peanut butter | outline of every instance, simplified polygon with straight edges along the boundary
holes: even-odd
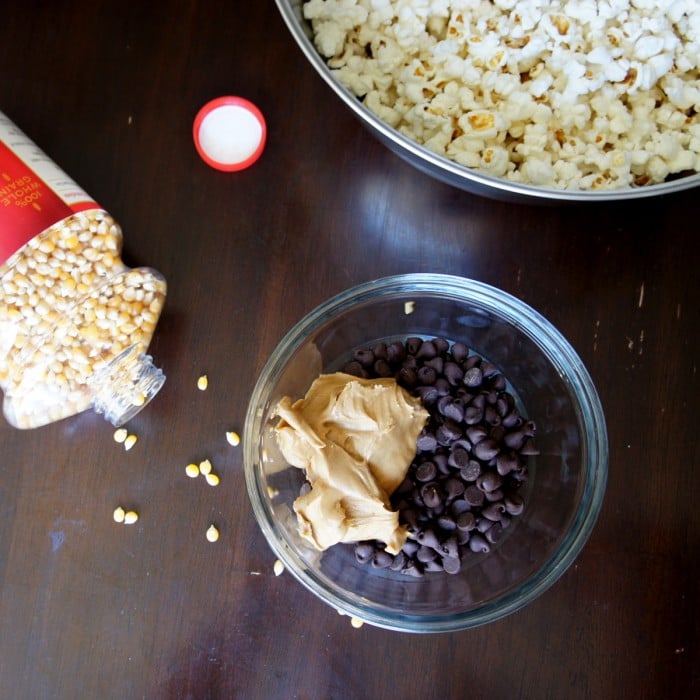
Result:
[[[301,534],[319,550],[324,550],[336,543],[375,539],[385,543],[387,552],[398,553],[405,542],[408,531],[399,524],[398,512],[392,511],[389,498],[405,477],[416,452],[416,440],[428,417],[419,400],[400,387],[394,379],[364,379],[339,372],[318,376],[304,398],[293,402],[289,396],[280,400],[275,412],[281,419],[276,428],[277,441],[286,460],[292,465],[304,470],[312,488],[293,503]]]

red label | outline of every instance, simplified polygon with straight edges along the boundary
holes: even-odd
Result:
[[[0,140],[0,265],[35,236],[53,224],[75,212],[65,203],[19,158]]]

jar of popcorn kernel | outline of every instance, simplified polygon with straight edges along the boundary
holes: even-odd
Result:
[[[38,427],[92,408],[118,426],[136,414],[160,389],[166,377],[146,353],[165,300],[167,284],[161,274],[151,268],[128,268],[121,259],[122,233],[118,223],[69,178],[0,111],[0,386],[4,394],[3,412],[9,423],[18,428]]]

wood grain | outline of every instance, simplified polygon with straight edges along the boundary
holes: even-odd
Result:
[[[313,72],[291,39],[273,3],[173,0],[152,3],[70,0],[52,4],[29,0],[4,11],[0,27],[0,108],[123,224],[126,261],[158,268],[169,281],[169,297],[150,350],[169,378],[159,397],[128,426],[141,439],[128,454],[113,441],[111,426],[89,413],[31,432],[16,431],[0,421],[0,698],[487,698],[687,698],[700,696],[699,511],[698,288],[697,192],[627,205],[532,207],[482,199],[428,179],[376,142]],[[398,634],[366,626],[357,630],[288,575],[273,575],[273,556],[255,522],[245,491],[241,449],[227,445],[225,431],[242,430],[247,401],[263,362],[286,330],[319,302],[355,283],[390,274],[422,271],[462,274],[495,285],[521,298],[550,319],[572,343],[596,382],[608,420],[611,454],[608,490],[597,526],[577,562],[552,589],[527,608],[497,623],[460,633],[429,636]],[[249,171],[228,175],[208,169],[196,155],[189,130],[200,105],[221,94],[239,94],[256,102],[268,120],[268,147]],[[209,456],[222,476],[216,489],[185,477],[185,465]],[[120,502],[140,511],[137,525],[116,527],[111,512]],[[216,545],[204,538],[210,521],[222,532]],[[209,390],[197,391],[196,380],[206,372]]]

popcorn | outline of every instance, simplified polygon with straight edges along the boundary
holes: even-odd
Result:
[[[671,174],[700,170],[700,4],[693,0],[491,0],[307,0],[302,11],[313,27],[315,44],[338,79],[376,115],[408,137],[465,166],[514,181],[570,189],[609,189],[661,182]]]

